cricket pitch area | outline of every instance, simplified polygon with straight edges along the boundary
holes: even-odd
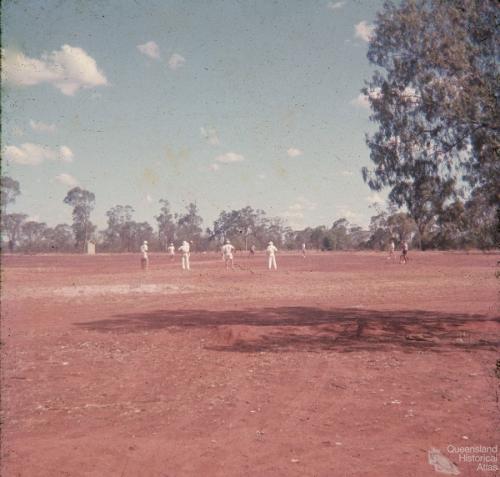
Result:
[[[2,292],[2,476],[110,476],[125,477],[148,476],[318,476],[423,477],[446,474],[468,476],[495,475],[477,470],[477,464],[459,461],[459,455],[449,450],[463,446],[495,446],[499,440],[499,380],[495,372],[500,332],[497,267],[498,254],[411,251],[409,265],[388,261],[385,253],[365,252],[309,253],[305,260],[298,253],[277,255],[278,271],[268,272],[264,254],[249,258],[243,254],[235,254],[236,271],[226,270],[219,254],[192,254],[190,273],[181,271],[178,256],[174,263],[164,254],[151,254],[149,271],[140,270],[139,254],[3,256]],[[429,463],[430,449],[436,449],[446,458],[439,464]]]

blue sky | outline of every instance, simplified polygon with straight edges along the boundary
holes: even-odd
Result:
[[[181,211],[190,202],[195,200],[208,227],[222,210],[251,206],[264,209],[270,216],[284,216],[294,228],[323,224],[328,225],[341,216],[365,226],[373,212],[368,206],[377,198],[362,181],[360,168],[370,164],[364,133],[373,130],[366,102],[359,91],[373,71],[366,58],[370,28],[382,0],[312,1],[279,0],[239,1],[111,1],[101,2],[20,0],[3,3],[2,22],[3,71],[2,76],[2,172],[20,181],[22,194],[10,211],[24,212],[49,225],[71,221],[71,209],[62,202],[68,189],[77,184],[95,193],[97,203],[91,219],[104,228],[107,210],[118,204],[134,206],[134,219],[154,224],[161,197],[169,200],[174,211]]]

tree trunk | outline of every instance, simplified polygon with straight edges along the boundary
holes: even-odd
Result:
[[[422,252],[423,248],[423,245],[422,240],[425,232],[426,224],[424,223],[417,222],[417,226],[419,235],[419,248]]]

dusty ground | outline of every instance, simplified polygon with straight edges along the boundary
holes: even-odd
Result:
[[[7,256],[3,257],[2,309],[2,477],[13,476],[364,476],[441,476],[429,462],[429,449],[436,448],[466,476],[493,476],[496,472],[477,470],[477,464],[461,462],[458,454],[450,453],[451,446],[492,446],[499,443],[498,379],[494,372],[500,336],[497,267],[498,254],[412,253],[408,266],[388,262],[383,253],[317,253],[303,259],[298,255],[278,255],[279,272],[267,272],[264,257],[237,256],[238,270],[225,272],[219,256],[195,255],[190,274],[163,255],[152,255],[150,271],[139,270],[139,255],[57,256]]]

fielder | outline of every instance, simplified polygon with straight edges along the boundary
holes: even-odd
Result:
[[[190,254],[190,246],[188,242],[183,240],[183,244],[177,249],[182,252],[181,261],[182,265],[182,269],[185,270],[189,271],[190,269],[190,260],[189,262]]]
[[[408,244],[405,240],[402,245],[402,253],[400,257],[400,263],[404,263],[407,264],[409,259],[408,256]]]
[[[141,255],[142,253],[141,260],[141,266],[143,270],[148,269],[149,264],[148,251],[148,242],[145,240],[141,246],[140,249]]]
[[[256,250],[256,249],[255,245],[252,244],[249,250],[249,257],[251,256],[255,256]]]
[[[230,264],[232,270],[234,270],[234,258],[233,253],[234,255],[235,248],[230,242],[229,240],[226,240],[224,245],[223,245],[221,249],[224,262],[225,262],[225,266],[226,270],[228,269]]]
[[[268,257],[268,268],[270,271],[273,267],[275,271],[276,269],[277,271],[277,266],[275,256],[275,254],[278,250],[274,245],[272,241],[270,241],[266,249],[266,253]]]
[[[301,250],[302,255],[305,260],[306,257],[306,244],[304,243],[302,243]]]
[[[170,243],[168,247],[167,248],[167,252],[170,257],[170,260],[173,261],[175,256],[175,247],[173,243]]]

